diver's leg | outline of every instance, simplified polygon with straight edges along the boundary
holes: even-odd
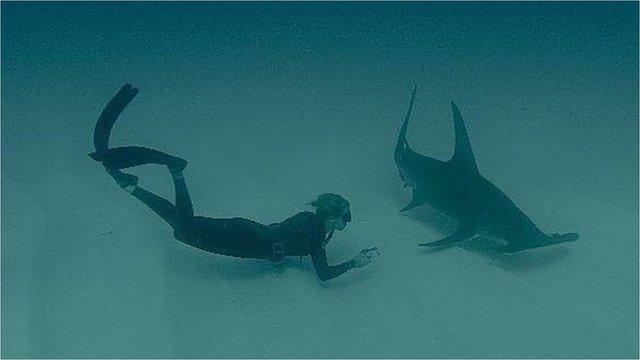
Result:
[[[102,162],[108,172],[118,184],[122,188],[144,203],[174,228],[177,224],[175,206],[165,199],[142,188],[137,186],[138,177],[119,170],[138,165],[153,163],[182,168],[186,167],[186,161],[159,151],[142,147],[124,147],[109,149],[109,140],[112,129],[119,116],[126,107],[137,95],[138,89],[133,87],[129,84],[125,84],[112,98],[103,110],[96,124],[94,131],[94,144],[96,151],[90,155],[94,160]]]
[[[138,177],[130,174],[125,173],[119,170],[113,169],[107,169],[107,171],[111,176],[118,184],[120,187],[129,192],[131,192],[135,186],[137,186],[138,181]]]
[[[175,201],[177,225],[179,229],[183,227],[193,218],[193,206],[183,174],[183,167],[169,167],[174,184],[175,192]]]
[[[174,229],[179,223],[176,219],[176,211],[175,206],[165,199],[140,187],[137,185],[138,179],[136,176],[124,173],[119,170],[107,169],[108,173],[113,177],[120,187],[141,201],[163,219]]]
[[[136,186],[131,192],[132,195],[141,201],[146,205],[164,220],[174,229],[178,223],[176,216],[175,206],[165,199],[157,195],[138,186]]]
[[[176,219],[176,210],[173,204],[172,204],[167,200],[137,185],[125,190],[149,207],[153,211],[169,224],[174,229],[178,223]]]

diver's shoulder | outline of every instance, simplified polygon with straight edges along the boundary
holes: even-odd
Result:
[[[321,220],[319,216],[314,212],[308,211],[303,211],[294,215],[295,218],[302,220],[312,222],[321,222]]]
[[[294,215],[294,216],[298,216],[302,218],[308,218],[319,219],[318,215],[315,213],[311,211],[301,211]]]
[[[200,225],[212,225],[210,226],[221,225],[252,226],[259,227],[264,227],[265,225],[256,221],[242,217],[231,217],[217,218],[198,216],[194,216],[192,219],[192,223]]]
[[[316,213],[308,211],[302,211],[304,212],[299,212],[288,218],[280,224],[287,225],[294,225],[292,224],[302,225],[317,224],[322,222]]]

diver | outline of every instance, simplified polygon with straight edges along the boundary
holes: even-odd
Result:
[[[340,195],[331,193],[322,194],[308,204],[315,208],[315,212],[303,211],[279,223],[266,225],[244,218],[213,218],[194,216],[192,204],[183,173],[187,164],[186,160],[149,148],[134,146],[109,148],[108,144],[111,130],[120,114],[136,95],[139,90],[126,83],[111,100],[100,115],[94,131],[94,141],[96,152],[89,154],[93,159],[102,163],[107,171],[120,187],[145,204],[172,227],[174,237],[181,242],[211,253],[244,258],[267,259],[280,264],[285,256],[310,256],[318,277],[323,281],[335,278],[354,268],[362,267],[370,263],[380,253],[376,247],[364,249],[349,261],[336,265],[328,265],[324,247],[336,231],[342,231],[351,220],[350,203]],[[120,170],[144,164],[158,164],[167,166],[173,180],[175,192],[175,205],[163,198],[138,186],[138,177]]]

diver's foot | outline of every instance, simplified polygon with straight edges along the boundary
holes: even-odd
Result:
[[[134,175],[128,174],[116,169],[107,169],[107,171],[117,183],[119,186],[129,192],[133,191],[137,185],[138,181],[138,177]]]
[[[170,172],[174,180],[181,179],[183,178],[183,174],[182,174],[188,163],[186,160],[176,157],[171,163],[167,165],[168,169]]]

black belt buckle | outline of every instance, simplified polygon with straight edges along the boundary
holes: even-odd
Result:
[[[273,260],[276,264],[277,263],[281,262],[285,254],[284,249],[284,247],[282,243],[273,243],[272,248],[273,256]]]

